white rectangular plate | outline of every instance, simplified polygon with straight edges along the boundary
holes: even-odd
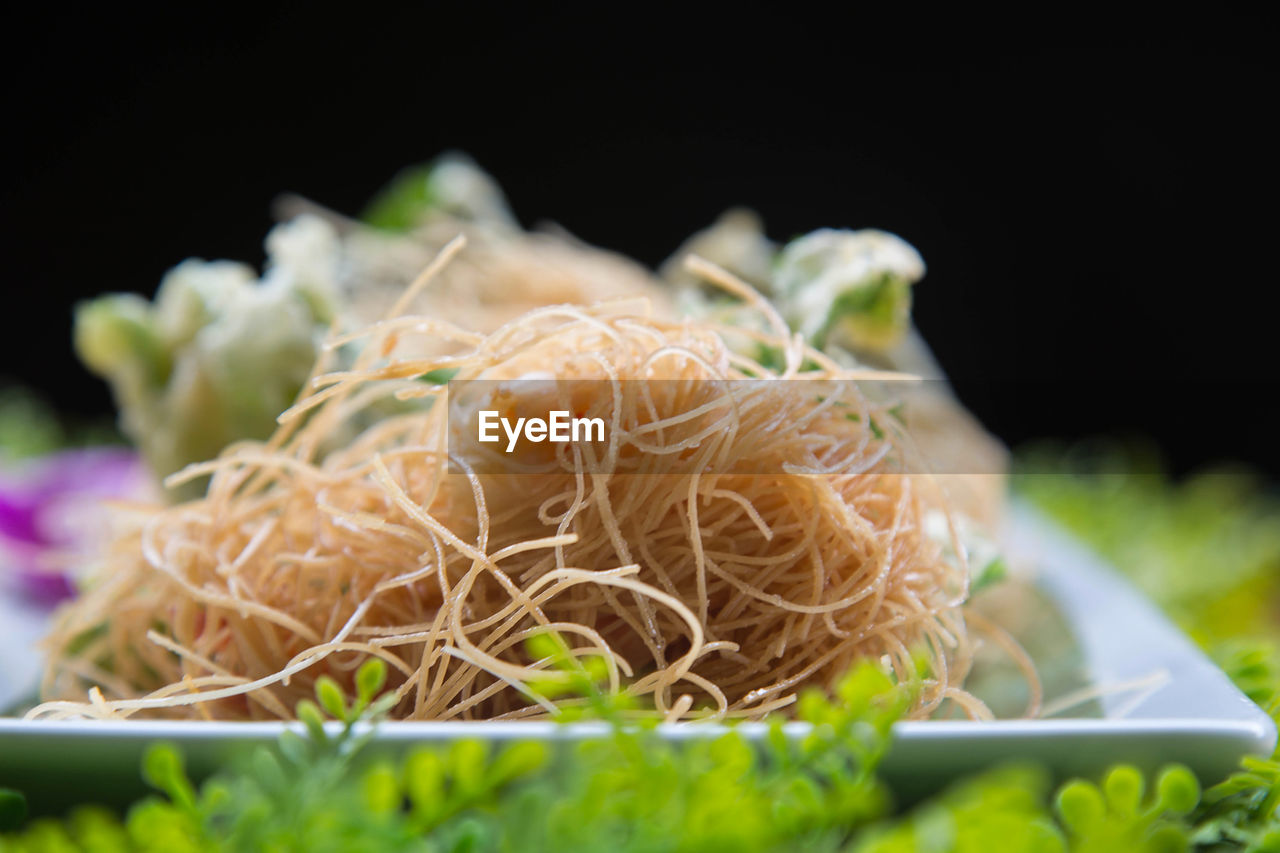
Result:
[[[1230,772],[1246,754],[1269,755],[1277,743],[1274,723],[1145,599],[1078,543],[1026,506],[1014,506],[1006,542],[1011,561],[1031,568],[1036,584],[1056,604],[1073,632],[1091,682],[1103,686],[1146,682],[1146,689],[1103,691],[1099,699],[1102,717],[984,722],[943,721],[903,722],[896,727],[894,745],[881,771],[896,792],[907,799],[932,791],[958,776],[999,762],[1040,761],[1061,775],[1093,775],[1110,764],[1127,760],[1149,770],[1173,760],[1186,764],[1211,782]],[[194,775],[202,775],[245,746],[275,740],[285,723],[30,721],[0,718],[0,784],[27,791],[38,809],[52,808],[69,801],[125,802],[140,792],[139,761],[147,744],[162,739],[182,747]],[[397,752],[416,744],[445,742],[465,737],[496,741],[528,739],[575,739],[599,735],[599,725],[525,722],[388,722],[379,727],[372,749]],[[32,674],[7,666],[0,679],[0,707],[14,700]],[[675,740],[716,733],[718,727],[702,724],[662,726],[662,736]],[[0,633],[17,634],[21,621],[0,612]],[[760,726],[746,725],[739,730],[757,736]]]

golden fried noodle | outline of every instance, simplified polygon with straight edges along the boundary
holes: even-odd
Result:
[[[986,716],[985,706],[960,688],[972,658],[962,607],[968,592],[968,571],[924,533],[923,517],[943,501],[927,476],[901,473],[911,444],[892,419],[846,382],[845,410],[820,395],[790,393],[804,382],[852,375],[793,336],[765,301],[718,269],[694,260],[693,269],[759,306],[773,331],[751,334],[786,365],[775,371],[737,353],[725,340],[742,330],[653,318],[644,299],[537,309],[483,336],[436,317],[395,316],[331,344],[329,351],[358,338],[365,348],[352,369],[332,372],[322,358],[307,392],[267,444],[243,443],[180,476],[214,475],[205,498],[151,510],[103,554],[85,594],[62,610],[47,645],[51,660],[37,717],[287,718],[324,673],[350,690],[358,664],[372,655],[386,660],[399,701],[391,716],[406,719],[509,719],[546,716],[557,706],[534,688],[558,674],[552,661],[530,659],[525,640],[540,633],[557,632],[577,656],[602,655],[611,687],[639,697],[669,719],[758,716],[791,703],[802,685],[828,686],[857,659],[879,659],[905,680],[928,663],[912,716],[928,717],[949,699],[969,716]],[[537,477],[488,472],[461,455],[448,459],[450,421],[442,387],[419,378],[452,367],[460,378],[508,379],[532,375],[595,379],[612,391],[592,403],[609,418],[611,440],[587,466],[580,445],[561,446]],[[419,404],[409,412],[381,419],[345,447],[326,450],[326,439],[389,395]],[[395,355],[413,337],[449,342],[449,354],[411,359]],[[762,378],[731,406],[715,399],[716,380]],[[460,247],[455,242],[417,283],[420,288]],[[626,382],[643,378],[700,382]]]

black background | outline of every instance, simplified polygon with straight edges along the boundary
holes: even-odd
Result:
[[[627,21],[538,9],[420,7],[414,14],[365,4],[326,14],[314,6],[144,16],[115,9],[84,13],[57,8],[11,23],[4,61],[7,155],[1,206],[7,312],[0,374],[43,391],[61,409],[89,416],[110,409],[106,390],[78,367],[69,349],[70,310],[74,301],[108,290],[152,291],[164,270],[189,255],[260,262],[272,196],[288,189],[352,214],[398,169],[451,147],[467,151],[499,179],[524,223],[553,219],[588,240],[656,265],[689,234],[735,203],[760,210],[773,237],[783,239],[818,226],[879,227],[899,233],[921,249],[930,270],[916,292],[916,319],[968,403],[1006,440],[1108,433],[1153,435],[1178,471],[1236,458],[1280,476],[1270,401],[1275,395],[1272,313],[1273,138],[1265,132],[1276,91],[1260,20],[1194,20],[1175,33],[1099,20],[1037,24],[1011,19],[926,24],[923,8],[883,21],[856,9],[847,20],[800,7],[706,19],[641,6]]]

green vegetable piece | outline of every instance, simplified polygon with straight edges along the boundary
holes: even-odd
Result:
[[[444,215],[463,220],[514,228],[517,224],[497,183],[470,158],[461,153],[451,152],[442,155],[428,164],[415,165],[402,170],[375,196],[362,215],[363,221],[377,228],[398,232],[410,231],[434,215]]]
[[[293,402],[316,362],[320,343],[337,308],[341,260],[340,240],[332,227],[314,216],[301,216],[275,227],[267,236],[268,265],[261,278],[246,265],[188,259],[165,274],[152,302],[134,294],[109,294],[77,307],[74,336],[77,353],[88,368],[109,383],[120,413],[119,427],[138,447],[155,477],[164,478],[189,464],[211,459],[234,440],[268,438],[275,429],[277,416]],[[175,489],[170,498],[191,498],[203,493],[204,479]]]
[[[430,384],[440,385],[447,384],[458,372],[459,368],[443,368],[427,372],[419,377],[420,381]]]
[[[161,384],[168,378],[171,367],[170,357],[154,325],[150,311],[150,304],[140,296],[129,294],[112,294],[78,305],[75,310],[73,341],[77,354],[87,367],[101,376],[120,375],[123,382],[132,382],[139,386],[153,386]]]
[[[885,272],[860,282],[840,294],[830,306],[826,323],[813,338],[815,346],[824,347],[829,339],[860,342],[862,348],[876,350],[887,348],[899,339],[910,323],[911,298],[910,283],[903,277]]]
[[[861,354],[878,354],[894,346],[910,326],[911,286],[924,275],[924,262],[913,248],[894,235],[874,230],[854,231],[820,229],[789,242],[778,255],[774,273],[774,293],[779,306],[791,325],[821,350],[832,344]]]
[[[375,196],[361,217],[368,225],[392,231],[407,231],[420,223],[425,213],[435,207],[436,201],[431,185],[432,165],[423,164],[402,169],[384,189]]]

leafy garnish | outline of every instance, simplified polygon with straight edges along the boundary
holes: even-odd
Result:
[[[703,850],[841,849],[860,827],[886,814],[890,796],[874,773],[888,748],[891,727],[910,704],[911,686],[897,684],[874,664],[863,664],[839,684],[835,701],[814,690],[801,696],[798,716],[812,725],[805,736],[787,735],[778,721],[758,740],[737,731],[709,731],[679,744],[664,739],[652,727],[625,724],[617,713],[628,706],[599,687],[603,674],[591,658],[575,658],[556,634],[530,640],[530,655],[551,661],[548,682],[585,694],[588,707],[609,718],[609,735],[553,746],[535,741],[496,748],[468,738],[445,747],[420,747],[402,758],[371,754],[370,727],[394,702],[394,692],[380,696],[386,667],[375,659],[357,674],[357,695],[350,699],[328,678],[317,681],[316,700],[298,705],[303,727],[195,788],[186,773],[174,747],[157,745],[146,754],[142,774],[162,795],[135,805],[123,820],[97,809],[79,810],[61,822],[43,818],[15,836],[0,837],[0,849],[37,850]],[[335,733],[325,722],[326,715],[342,724]]]
[[[1063,834],[1045,808],[1045,798],[1049,785],[1047,774],[1035,766],[1014,765],[995,769],[960,782],[938,797],[920,806],[902,820],[874,828],[852,849],[857,853],[910,853],[921,850],[986,851],[1005,850],[1057,852],[1066,849]]]
[[[1121,853],[1128,851],[1163,851],[1186,849],[1188,833],[1184,819],[1200,800],[1200,788],[1195,776],[1182,765],[1169,765],[1159,774],[1154,791],[1144,799],[1145,779],[1137,769],[1128,765],[1119,765],[1108,771],[1100,786],[1083,780],[1072,780],[1059,790],[1055,802],[1056,810],[1072,841],[1072,849]]]

